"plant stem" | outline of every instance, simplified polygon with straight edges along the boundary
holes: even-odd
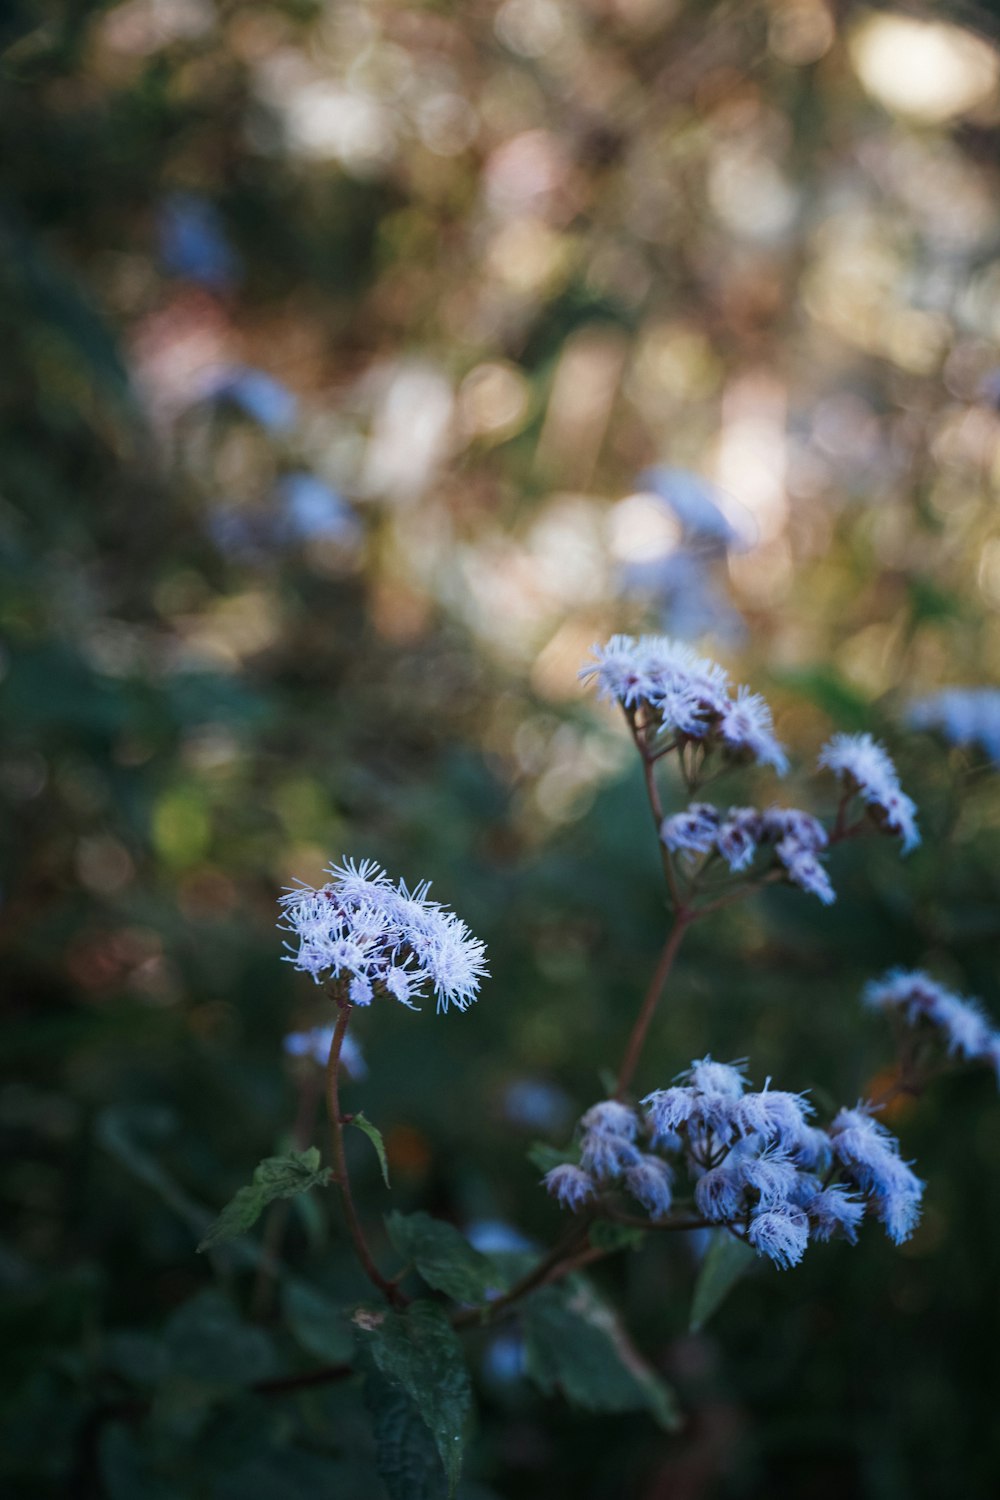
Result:
[[[685,933],[693,918],[693,914],[686,909],[682,908],[676,912],[674,923],[662,951],[631,1033],[619,1071],[616,1089],[616,1097],[621,1098],[628,1090],[638,1064],[650,1025],[663,989],[671,971]]]
[[[339,1072],[341,1052],[352,1008],[346,1000],[338,997],[339,1010],[326,1069],[326,1099],[329,1118],[334,1180],[339,1188],[346,1222],[359,1261],[370,1281],[396,1306],[405,1305],[408,1300],[399,1287],[381,1274],[370,1251],[354,1205],[346,1161],[343,1125],[339,1099]]]
[[[593,1215],[588,1214],[573,1223],[569,1230],[533,1268],[522,1277],[504,1294],[482,1308],[469,1308],[459,1311],[452,1319],[453,1327],[460,1328],[491,1321],[527,1294],[567,1273],[563,1266],[575,1261],[582,1240],[586,1237]]]

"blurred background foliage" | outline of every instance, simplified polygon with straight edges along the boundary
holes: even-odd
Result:
[[[541,1245],[560,1229],[524,1152],[536,1136],[562,1143],[621,1048],[663,930],[663,894],[641,786],[620,726],[581,693],[575,675],[590,643],[617,628],[652,627],[702,640],[773,699],[780,731],[804,769],[831,728],[873,728],[889,740],[922,811],[925,847],[903,865],[879,843],[838,852],[832,911],[780,890],[694,933],[642,1066],[641,1087],[663,1085],[696,1054],[752,1058],[750,1075],[846,1102],[873,1088],[890,1045],[856,1003],[862,981],[892,963],[925,964],[998,1009],[997,781],[977,755],[905,730],[907,699],[945,684],[996,682],[1000,599],[1000,217],[996,21],[988,8],[860,8],[846,0],[474,0],[460,7],[392,0],[15,0],[0,18],[0,193],[3,942],[8,1019],[2,1092],[5,1472],[10,1494],[176,1500],[379,1495],[360,1395],[350,1382],[291,1398],[223,1399],[234,1384],[307,1367],[319,1335],[280,1317],[250,1241],[212,1266],[193,1254],[200,1231],[259,1158],[285,1145],[313,1080],[281,1053],[286,1031],[326,1020],[320,991],[280,962],[274,896],[340,854],[371,855],[453,904],[490,946],[493,978],[477,1008],[439,1018],[380,1004],[356,1024],[370,1071],[350,1095],[387,1133],[392,1199],[363,1138],[351,1142],[366,1208],[423,1207],[486,1239],[512,1225]],[[896,1111],[895,1123],[930,1183],[924,1227],[899,1253],[874,1233],[748,1280],[704,1334],[688,1334],[692,1247],[652,1244],[602,1275],[646,1353],[677,1387],[687,1422],[673,1438],[642,1417],[590,1417],[531,1391],[512,1331],[471,1342],[479,1389],[467,1497],[993,1496],[996,1492],[998,1112],[989,1078],[976,1074]],[[341,1303],[364,1294],[330,1202],[291,1211],[285,1261]],[[786,796],[824,807],[802,772]],[[772,797],[765,776],[731,793]]]

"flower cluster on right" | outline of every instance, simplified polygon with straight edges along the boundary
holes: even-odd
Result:
[[[694,1062],[681,1081],[643,1099],[644,1115],[612,1099],[593,1106],[581,1119],[579,1164],[563,1163],[546,1174],[545,1185],[563,1206],[578,1210],[619,1190],[639,1202],[655,1223],[672,1209],[677,1181],[686,1178],[697,1213],[708,1222],[724,1226],[783,1268],[799,1263],[810,1239],[826,1240],[838,1234],[854,1243],[863,1214],[870,1210],[897,1244],[909,1237],[918,1220],[923,1185],[900,1155],[898,1142],[865,1105],[840,1110],[826,1130],[810,1123],[813,1109],[803,1095],[769,1088],[749,1092],[742,1068],[707,1058]]]

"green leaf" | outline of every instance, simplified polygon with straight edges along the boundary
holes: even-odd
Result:
[[[220,1242],[242,1234],[254,1224],[268,1204],[278,1199],[291,1197],[327,1182],[330,1170],[320,1166],[319,1150],[311,1146],[308,1151],[267,1158],[260,1162],[254,1172],[251,1184],[240,1189],[226,1207],[197,1247],[202,1252]]]
[[[362,1311],[354,1315],[361,1349],[369,1351],[379,1372],[412,1399],[434,1442],[446,1475],[449,1495],[454,1493],[460,1471],[465,1429],[472,1404],[468,1372],[461,1344],[443,1309],[436,1303],[416,1301],[403,1313]]]
[[[367,1119],[363,1112],[357,1112],[350,1122],[364,1133],[372,1143],[377,1153],[384,1182],[388,1189],[390,1183],[387,1158],[383,1138],[379,1129]]]
[[[567,1163],[576,1163],[578,1159],[578,1152],[574,1150],[562,1150],[548,1143],[539,1141],[534,1143],[528,1148],[527,1155],[529,1162],[544,1174],[551,1170],[555,1167]]]
[[[618,1224],[608,1220],[598,1220],[590,1226],[589,1241],[592,1246],[612,1252],[622,1249],[634,1249],[639,1247],[645,1239],[645,1231],[638,1227]]]
[[[376,1371],[372,1371],[365,1380],[365,1401],[371,1413],[379,1473],[391,1500],[446,1500],[448,1484],[436,1446],[416,1404],[403,1389],[387,1380]]]
[[[270,1338],[262,1329],[246,1324],[226,1297],[214,1290],[205,1290],[181,1306],[169,1319],[164,1332],[164,1344],[169,1378],[205,1389],[225,1389],[246,1386],[273,1373],[275,1361],[274,1349]]]
[[[354,1342],[348,1319],[344,1310],[315,1288],[303,1281],[291,1280],[284,1286],[282,1298],[283,1310],[292,1335],[305,1351],[333,1364],[350,1362],[353,1354]]]
[[[428,1285],[460,1302],[475,1303],[484,1301],[488,1291],[506,1286],[506,1279],[489,1258],[472,1247],[456,1227],[422,1212],[405,1215],[393,1211],[386,1219],[386,1227],[393,1246],[408,1263],[414,1265]]]
[[[699,1331],[714,1313],[737,1282],[757,1259],[752,1248],[723,1229],[713,1231],[712,1241],[701,1265],[695,1287],[689,1325],[692,1331]]]
[[[678,1415],[672,1392],[632,1346],[615,1313],[602,1301],[584,1278],[575,1276],[562,1285],[542,1289],[525,1300],[522,1317],[527,1373],[546,1395],[560,1389],[568,1400],[587,1409],[606,1411],[648,1410],[659,1424],[670,1431],[678,1425]]]

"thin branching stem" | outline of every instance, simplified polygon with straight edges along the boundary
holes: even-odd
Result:
[[[684,908],[676,913],[674,923],[662,950],[629,1038],[617,1078],[616,1097],[620,1099],[626,1094],[637,1068],[653,1017],[687,929],[693,919],[693,914]]]
[[[342,1048],[353,1006],[338,996],[338,1013],[326,1069],[326,1098],[329,1120],[334,1182],[338,1187],[348,1229],[359,1261],[370,1281],[396,1306],[404,1306],[408,1300],[399,1287],[380,1273],[369,1248],[353,1200],[346,1160],[344,1137],[344,1120],[340,1110],[339,1091],[339,1073]]]

